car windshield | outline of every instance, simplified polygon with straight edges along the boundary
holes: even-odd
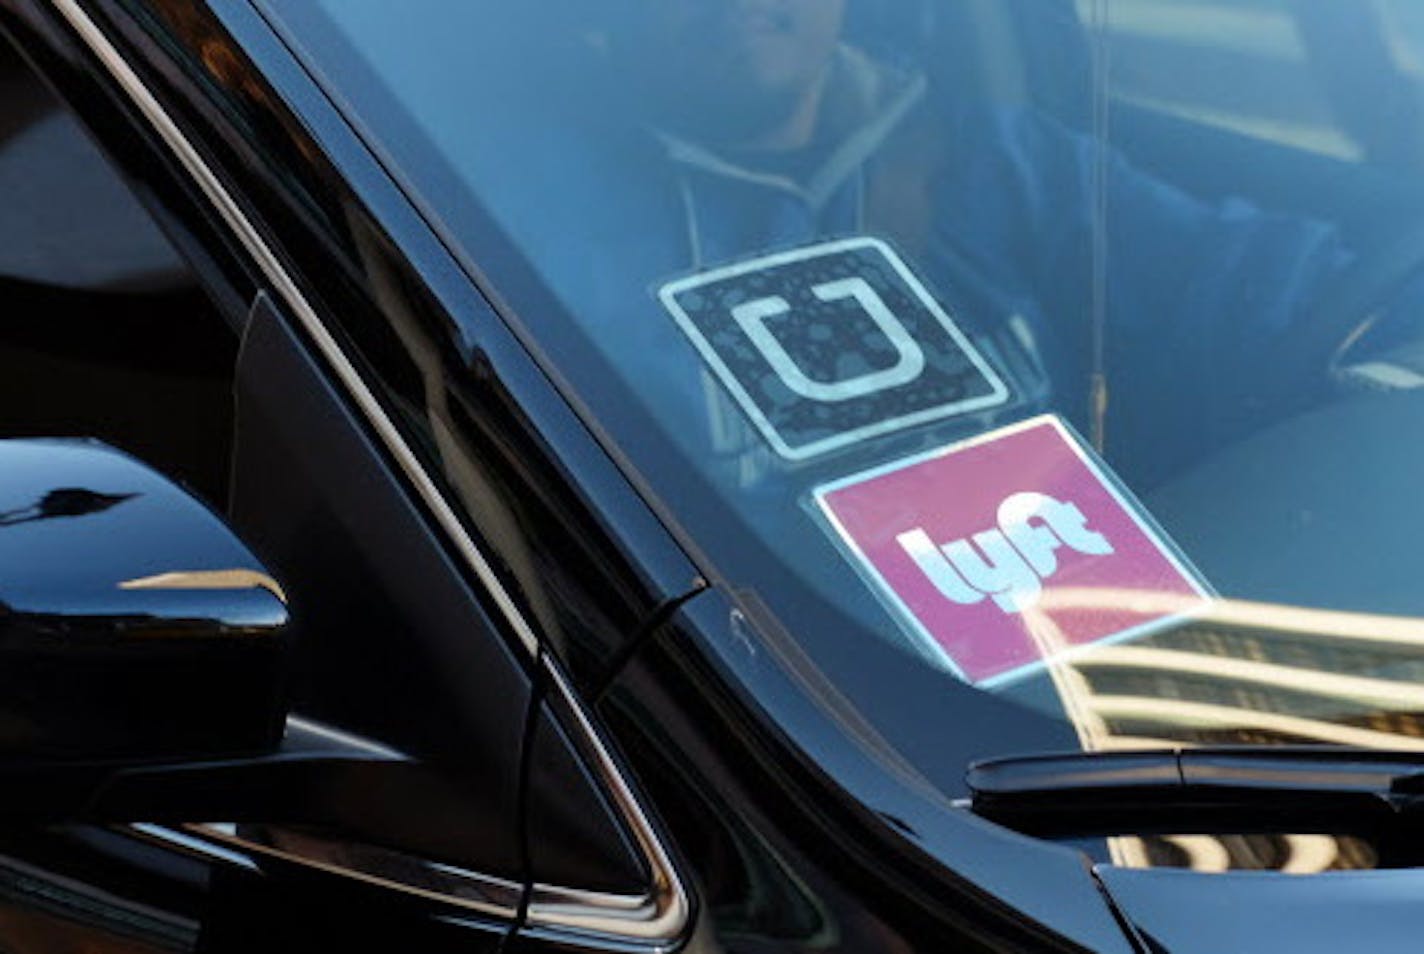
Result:
[[[1331,4],[1311,0],[620,0],[263,0],[262,6],[698,562],[739,607],[728,637],[812,670],[947,793],[958,793],[968,757],[1027,749],[1293,742],[1424,749],[1424,587],[1415,550],[1424,532],[1424,173],[1424,8],[1407,0]],[[1362,861],[1344,841],[1283,852],[1299,866],[1347,867]],[[1197,862],[1237,866],[1240,858],[1198,847]],[[1139,858],[1191,853],[1162,843]]]

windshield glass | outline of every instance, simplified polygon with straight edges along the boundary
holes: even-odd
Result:
[[[508,308],[510,320],[757,635],[792,646],[892,740],[933,715],[976,728],[905,743],[909,759],[946,792],[959,793],[967,758],[1021,749],[1297,742],[1423,748],[1424,596],[1414,549],[1423,537],[1424,309],[1424,12],[1405,0],[1347,4],[1300,0],[527,0],[519,1],[266,0],[267,11],[465,264]],[[1187,834],[1171,844],[1117,846],[1118,859],[1260,868],[1261,850],[1204,848]],[[1362,848],[1279,835],[1271,858],[1306,869],[1366,865]]]

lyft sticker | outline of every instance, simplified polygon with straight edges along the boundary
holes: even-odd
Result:
[[[1050,661],[1094,644],[1140,636],[1203,608],[1209,591],[1059,419],[1050,414],[817,488],[816,501],[862,570],[930,653],[972,683],[993,685],[1031,674]]]
[[[785,458],[802,459],[911,425],[1001,405],[1009,399],[1009,389],[943,309],[887,244],[872,238],[853,238],[780,253],[674,281],[659,289],[660,300],[772,447]]]

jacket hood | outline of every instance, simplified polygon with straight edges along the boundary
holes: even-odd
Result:
[[[927,80],[921,75],[900,73],[879,65],[857,50],[843,45],[836,50],[823,99],[813,143],[805,148],[813,153],[806,175],[797,177],[761,165],[757,160],[764,156],[771,167],[777,154],[717,149],[670,131],[655,131],[679,177],[694,266],[704,265],[703,249],[708,245],[709,231],[718,231],[704,212],[709,204],[725,204],[729,189],[764,206],[775,204],[777,198],[794,203],[810,222],[819,221],[833,205],[846,203],[864,168],[924,95]],[[850,227],[858,226],[861,215],[858,196],[852,203]]]

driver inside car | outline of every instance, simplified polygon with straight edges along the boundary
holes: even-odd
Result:
[[[1201,452],[1307,401],[1323,386],[1329,353],[1339,340],[1315,341],[1310,318],[1331,284],[1357,262],[1335,227],[1309,218],[1271,213],[1240,199],[1208,202],[1134,168],[1110,148],[1029,109],[976,103],[909,62],[880,61],[845,41],[846,0],[625,0],[626,16],[610,17],[600,43],[658,152],[674,196],[659,218],[641,220],[639,244],[667,261],[642,274],[658,279],[658,268],[688,273],[844,236],[873,235],[887,240],[990,356],[1039,407],[1057,409],[1086,433],[1111,399],[1108,445],[1124,449],[1133,479],[1157,478]],[[715,383],[703,380],[702,395],[718,451],[751,453],[758,439]],[[1396,335],[1418,323],[1424,288],[1416,279],[1392,298],[1390,328]],[[759,468],[744,466],[743,487],[756,481]],[[620,268],[627,269],[627,245],[619,249]],[[1108,386],[1094,392],[1095,371]]]

